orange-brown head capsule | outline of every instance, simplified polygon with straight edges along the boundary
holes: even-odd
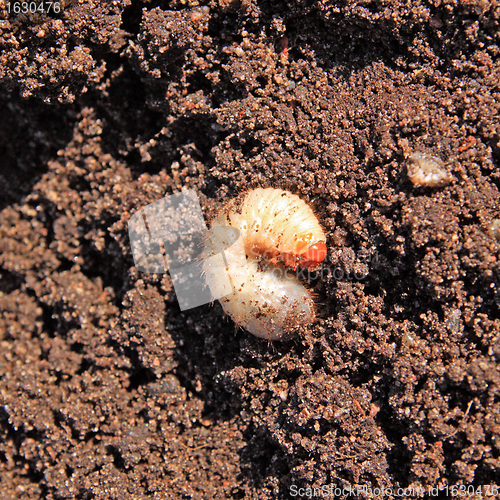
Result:
[[[324,242],[318,242],[309,247],[306,252],[300,254],[300,260],[299,265],[306,268],[312,268],[318,266],[326,257],[327,250],[326,246]]]

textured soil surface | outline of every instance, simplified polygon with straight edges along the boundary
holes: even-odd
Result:
[[[376,498],[373,488],[464,486],[488,498],[500,476],[500,11],[497,1],[476,0],[356,1],[243,0],[103,1],[63,1],[61,13],[13,14],[2,1],[0,31],[0,487],[2,499],[289,498],[302,487],[367,487],[348,498]],[[187,187],[197,190],[207,221],[230,199],[257,185],[287,189],[312,204],[327,233],[328,256],[320,276],[308,283],[318,302],[318,319],[291,341],[270,343],[235,327],[218,303],[180,312],[169,276],[141,273],[134,267],[127,230],[128,219],[141,207]],[[408,158],[415,152],[433,157],[453,176],[445,186],[417,187],[407,177]]]

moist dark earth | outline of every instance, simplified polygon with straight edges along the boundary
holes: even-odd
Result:
[[[493,498],[500,473],[500,6],[495,0],[359,1],[99,1],[62,1],[60,12],[15,14],[2,2],[0,30],[0,434],[0,487],[3,499],[79,499],[290,498],[302,488],[360,487],[335,498],[376,498],[375,488],[414,488],[417,493],[461,486],[462,498]],[[268,342],[236,327],[217,302],[181,313],[169,275],[141,273],[133,264],[127,224],[133,212],[183,188],[195,189],[208,222],[229,200],[257,186],[286,189],[310,203],[326,231],[328,255],[320,274],[307,284],[317,300],[318,319],[288,342]],[[408,157],[415,153],[431,156],[452,174],[452,182],[438,187],[414,186],[407,176]]]

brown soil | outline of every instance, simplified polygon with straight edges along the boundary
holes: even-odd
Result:
[[[474,488],[497,483],[500,472],[500,245],[498,232],[500,176],[500,6],[485,0],[345,1],[172,0],[111,2],[86,0],[67,2],[59,14],[13,15],[3,8],[0,38],[0,202],[0,375],[0,488],[5,499],[289,498],[292,486],[442,487],[459,483]],[[186,187],[198,190],[207,219],[226,201],[255,185],[284,188],[310,201],[328,233],[329,257],[322,275],[310,284],[318,299],[319,319],[291,342],[270,344],[235,328],[217,303],[181,313],[168,276],[143,274],[134,269],[127,230],[128,218],[141,207]],[[406,174],[405,160],[416,151],[442,159],[453,174],[452,184],[432,189],[413,187]]]

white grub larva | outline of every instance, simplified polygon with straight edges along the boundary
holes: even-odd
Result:
[[[315,319],[315,305],[312,295],[289,268],[305,267],[310,269],[320,264],[326,256],[326,238],[318,220],[309,206],[297,196],[283,190],[270,188],[259,188],[248,192],[242,201],[230,202],[212,222],[204,255],[216,255],[223,251],[226,259],[225,271],[231,283],[232,292],[225,296],[219,268],[206,259],[204,266],[206,281],[214,297],[224,297],[219,299],[224,310],[236,324],[243,327],[256,336],[272,340],[284,340],[289,337],[289,333],[297,327],[310,324]],[[228,227],[239,230],[239,239],[235,233],[227,231]]]
[[[449,184],[455,178],[447,169],[441,159],[419,152],[415,152],[409,156],[407,166],[407,175],[415,187],[440,187]]]

